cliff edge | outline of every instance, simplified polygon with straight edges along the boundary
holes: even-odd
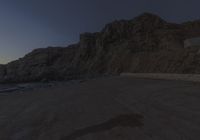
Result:
[[[106,74],[118,74],[124,72],[128,72],[135,73],[133,72],[158,73],[200,73],[200,56],[198,49],[184,48],[184,40],[200,36],[200,21],[187,22],[182,24],[169,23],[156,15],[148,13],[145,13],[131,20],[119,20],[106,25],[100,32],[92,33],[85,33],[80,35],[80,41],[76,44],[71,45],[67,47],[50,47],[35,50],[20,59],[4,65],[0,65],[0,82],[26,82],[46,80],[62,80],[78,78],[88,76]]]

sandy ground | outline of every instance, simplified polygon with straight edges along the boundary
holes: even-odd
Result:
[[[185,81],[196,82],[200,82],[200,74],[180,74],[164,73],[166,74],[160,73],[121,73],[121,76],[130,76],[136,78],[152,79],[168,80],[172,80]]]
[[[9,93],[0,93],[0,140],[200,140],[200,84],[190,82],[162,80],[138,79],[126,75],[120,76],[95,79],[86,81],[65,83],[61,83],[54,86],[43,88],[36,88],[24,91],[17,91]]]

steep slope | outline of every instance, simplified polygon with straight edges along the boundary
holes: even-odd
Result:
[[[51,80],[71,79],[78,78],[82,76],[90,76],[100,74],[117,74],[123,72],[155,72],[178,73],[200,73],[200,65],[199,61],[200,57],[197,50],[185,49],[183,45],[184,39],[200,36],[200,21],[189,22],[181,24],[168,23],[156,15],[145,13],[131,20],[125,20],[115,21],[105,26],[102,31],[95,33],[85,33],[80,35],[80,42],[74,45],[71,45],[65,48],[57,47],[51,47],[44,49],[37,49],[18,60],[5,65],[0,65],[0,82],[19,82],[44,80],[53,79]]]

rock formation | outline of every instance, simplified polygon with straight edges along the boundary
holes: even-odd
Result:
[[[184,48],[184,40],[186,39],[200,36],[200,22],[196,21],[179,24],[169,23],[157,16],[149,13],[145,13],[131,20],[125,20],[115,21],[105,26],[102,31],[94,33],[85,33],[80,35],[80,41],[76,44],[65,47],[50,47],[41,49],[37,49],[28,54],[24,57],[18,60],[12,62],[6,65],[0,65],[0,82],[25,82],[47,80],[58,80],[79,78],[83,76],[90,76],[102,74],[118,74],[122,72],[145,72],[168,73],[200,73],[200,55],[197,50],[192,50],[189,48]]]

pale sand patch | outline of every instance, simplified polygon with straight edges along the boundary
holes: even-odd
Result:
[[[122,73],[119,75],[124,76],[129,76],[137,78],[153,79],[168,80],[178,80],[185,81],[196,82],[200,82],[200,74],[178,74],[162,73]]]

